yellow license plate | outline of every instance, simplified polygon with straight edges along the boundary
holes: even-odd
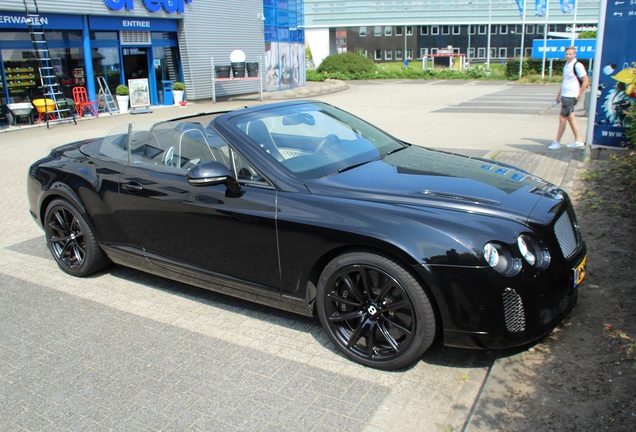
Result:
[[[584,279],[586,275],[586,267],[587,257],[584,257],[584,258],[581,262],[574,270],[574,287],[577,287]]]

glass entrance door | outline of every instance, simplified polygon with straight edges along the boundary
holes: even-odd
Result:
[[[126,84],[130,79],[149,78],[149,67],[148,48],[139,48],[134,47],[130,48],[125,48],[122,50],[124,63],[124,73]]]

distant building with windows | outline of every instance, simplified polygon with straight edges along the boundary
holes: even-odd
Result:
[[[347,51],[359,53],[377,62],[389,62],[421,59],[426,56],[445,53],[463,55],[469,63],[481,63],[502,61],[522,55],[526,57],[531,56],[533,40],[547,38],[562,38],[571,37],[581,31],[596,30],[599,17],[600,0],[525,0],[525,13],[521,12],[518,2],[514,0],[305,0],[305,36],[316,66],[328,55]],[[534,8],[545,4],[539,17]]]

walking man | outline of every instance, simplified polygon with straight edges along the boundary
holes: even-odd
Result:
[[[574,136],[574,142],[566,146],[569,148],[580,148],[585,146],[582,136],[580,134],[579,129],[574,112],[574,107],[578,101],[583,95],[590,83],[584,66],[576,60],[576,51],[575,47],[571,46],[565,50],[566,63],[563,70],[563,78],[555,102],[561,104],[558,129],[556,140],[547,148],[551,150],[556,150],[562,148],[560,143],[566,127],[566,122],[569,124]]]

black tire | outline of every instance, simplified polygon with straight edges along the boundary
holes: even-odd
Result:
[[[368,252],[352,252],[337,257],[326,266],[319,280],[317,291],[317,314],[330,339],[346,356],[368,367],[385,370],[401,369],[411,365],[420,358],[433,342],[436,332],[435,316],[431,303],[425,291],[412,274],[394,260],[386,256]]]
[[[58,265],[64,272],[77,277],[85,277],[108,266],[109,262],[100,248],[88,224],[81,214],[67,200],[57,199],[50,203],[45,214],[44,224],[47,246]]]

